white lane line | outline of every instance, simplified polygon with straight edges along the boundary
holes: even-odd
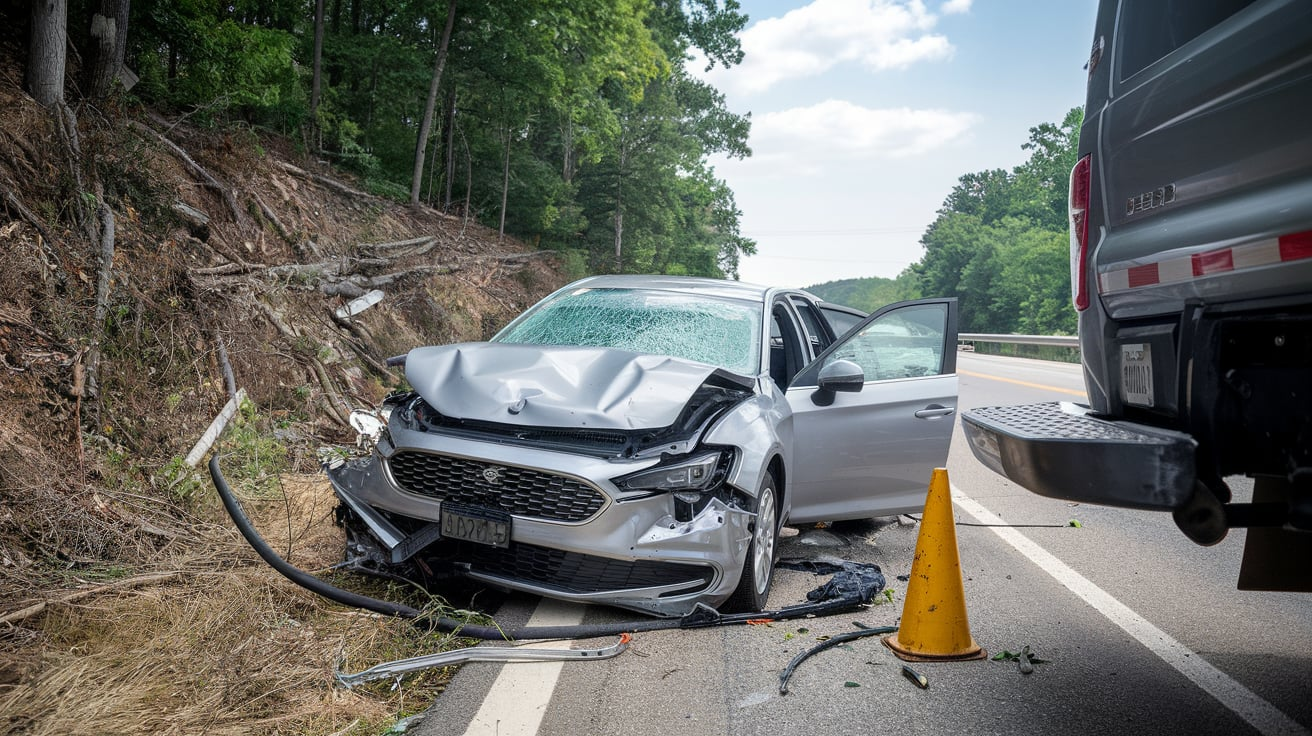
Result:
[[[465,736],[535,736],[552,696],[564,661],[504,664],[482,705],[465,732]],[[543,598],[528,621],[528,626],[564,626],[581,624],[585,606]],[[562,648],[561,642],[541,642],[524,646],[528,648]]]
[[[1107,593],[1015,529],[1005,526],[1006,522],[952,484],[953,500],[961,509],[975,518],[979,523],[1005,525],[990,527],[992,531],[1063,585],[1170,665],[1242,718],[1262,734],[1309,734],[1308,730],[1284,713],[1227,675]]]

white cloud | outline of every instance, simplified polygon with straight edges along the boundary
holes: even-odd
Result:
[[[816,76],[839,64],[856,63],[871,71],[906,68],[918,62],[949,59],[955,49],[944,35],[931,33],[940,16],[926,10],[923,0],[815,0],[808,5],[791,11],[780,17],[764,19],[744,31],[740,37],[745,56],[742,64],[728,70],[718,67],[707,75],[709,83],[724,91],[761,92],[781,81]],[[949,0],[940,10],[944,13],[959,13],[969,9],[971,0]],[[705,67],[696,60],[692,68]]]
[[[942,110],[900,108],[882,109],[865,108],[844,100],[827,100],[816,105],[763,114],[754,118],[750,144],[754,152],[753,158],[742,163],[756,171],[773,170],[789,175],[818,173],[835,162],[881,158],[903,158],[923,154],[950,144],[964,137],[977,119],[975,114]]]

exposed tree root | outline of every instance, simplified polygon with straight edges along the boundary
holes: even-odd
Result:
[[[263,217],[271,224],[282,239],[287,243],[291,245],[297,245],[295,237],[289,232],[273,211],[258,194],[252,192],[251,197],[257,205]]]
[[[53,236],[36,214],[32,212],[4,182],[0,180],[0,194],[6,204],[16,212],[39,233],[44,265],[50,270],[60,284],[65,284],[66,276],[60,267],[57,255],[51,247],[51,244],[59,244],[58,240]]]
[[[360,191],[334,179],[302,169],[286,162],[277,161],[273,162],[283,170],[300,178],[313,181],[348,196],[365,197],[372,197],[373,195]]]
[[[128,125],[133,129],[148,135],[159,141],[167,148],[198,178],[207,186],[220,194],[232,214],[235,223],[240,226],[245,222],[245,218],[230,188],[224,185],[193,160],[186,151],[155,130],[135,120],[129,120]]]
[[[98,204],[98,212],[101,223],[100,241],[101,253],[91,345],[86,355],[85,366],[85,396],[95,400],[99,395],[99,378],[98,374],[105,321],[108,311],[113,273],[115,246],[115,220],[112,208],[105,202],[103,186],[98,180],[95,184],[95,193]],[[98,420],[99,412],[97,411],[92,420]]]

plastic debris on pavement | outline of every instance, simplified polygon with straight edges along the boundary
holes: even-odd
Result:
[[[879,565],[871,563],[860,563],[834,558],[821,557],[813,559],[793,558],[780,560],[777,566],[822,575],[831,574],[833,577],[829,581],[807,593],[807,599],[814,602],[846,597],[858,597],[862,603],[870,603],[885,588],[886,580]]]

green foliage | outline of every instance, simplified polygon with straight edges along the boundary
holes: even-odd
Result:
[[[961,332],[1036,334],[1075,334],[1076,318],[1070,303],[1069,261],[1066,216],[1069,169],[1073,166],[1082,111],[1078,108],[1069,111],[1060,125],[1046,123],[1030,129],[1030,140],[1021,147],[1031,152],[1029,159],[1011,172],[998,169],[963,175],[922,237],[925,255],[911,270],[922,295],[955,295],[960,299]]]
[[[705,164],[711,154],[747,157],[749,118],[729,111],[721,92],[690,76],[683,67],[694,53],[714,65],[734,65],[743,58],[737,35],[747,22],[736,0],[527,0],[507,3],[459,3],[445,62],[420,190],[430,205],[463,207],[486,224],[505,230],[540,246],[566,251],[589,272],[614,270],[737,276],[739,259],[756,247],[738,231],[740,215],[730,190]],[[309,144],[311,152],[361,176],[370,192],[405,201],[448,4],[429,1],[327,3],[319,106],[311,117],[308,100],[313,71],[313,4],[289,0],[238,0],[218,5],[201,0],[141,0],[131,5],[129,62],[142,79],[134,94],[207,124],[271,126]]]
[[[298,126],[308,111],[306,88],[293,62],[297,39],[287,31],[237,21],[229,17],[215,16],[206,5],[196,1],[169,3],[160,1],[133,6],[132,39],[142,83],[139,93],[148,100],[195,112],[201,121],[213,121],[225,114],[288,131]]]
[[[287,449],[275,439],[269,421],[260,415],[252,401],[244,400],[225,430],[222,441],[223,463],[224,474],[233,488],[246,497],[266,499],[279,497],[279,477],[288,467]]]
[[[868,312],[872,312],[887,304],[921,297],[915,274],[910,270],[906,270],[896,279],[876,277],[838,280],[807,287],[807,290],[825,301],[848,306]]]
[[[184,502],[191,502],[207,489],[207,485],[201,481],[201,477],[197,470],[187,465],[184,458],[180,456],[175,456],[159,471],[158,477],[174,498]]]
[[[409,202],[409,190],[404,186],[394,182],[381,179],[371,178],[366,180],[366,190],[372,194],[399,202]]]

